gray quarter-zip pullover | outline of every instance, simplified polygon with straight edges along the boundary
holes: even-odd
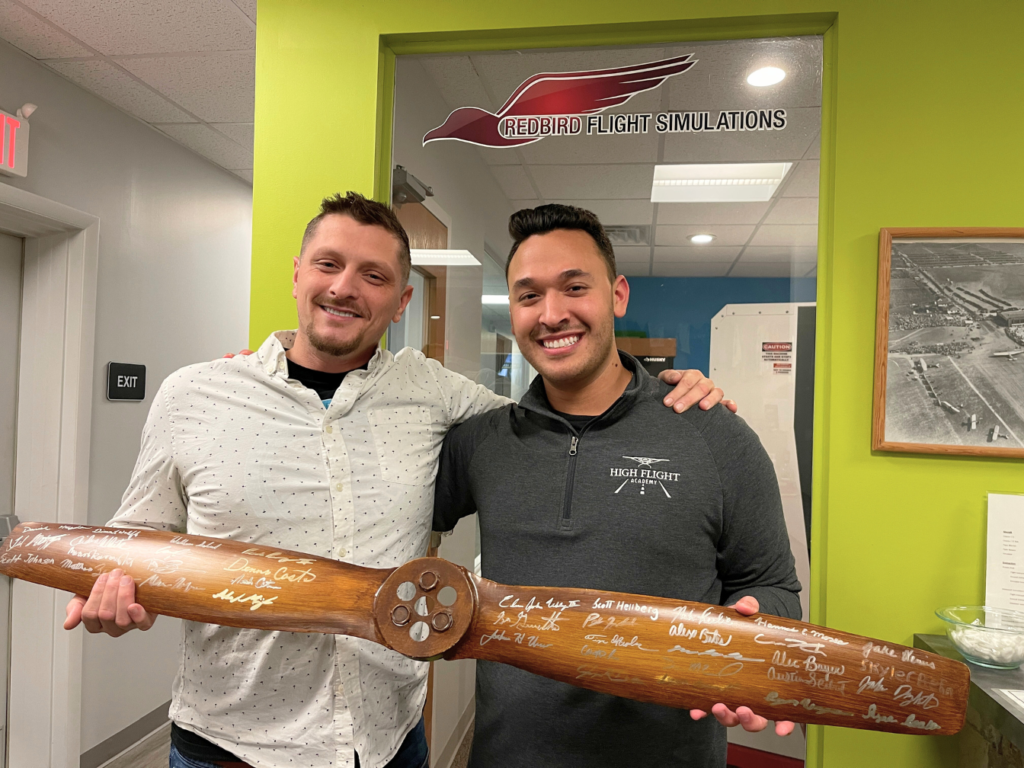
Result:
[[[721,406],[678,414],[661,404],[670,387],[649,376],[633,357],[619,353],[634,377],[624,393],[606,412],[579,428],[550,408],[540,376],[520,403],[474,417],[449,431],[443,447],[435,493],[434,530],[450,531],[460,519],[479,510],[484,577],[511,585],[589,588],[728,605],[749,594],[758,599],[762,613],[800,619],[799,591],[774,468],[755,433],[740,418]],[[711,716],[695,723],[688,712],[593,692],[496,663],[477,664],[476,719],[471,768],[613,768],[649,766],[725,767],[726,730]]]

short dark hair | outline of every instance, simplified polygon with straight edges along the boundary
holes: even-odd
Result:
[[[577,230],[585,232],[594,240],[600,255],[606,263],[611,283],[615,281],[617,272],[613,247],[600,221],[594,213],[578,207],[560,204],[548,204],[537,207],[519,210],[509,218],[509,235],[514,240],[505,268],[506,280],[511,261],[522,242],[533,235],[545,234],[557,230]]]
[[[411,259],[409,237],[392,209],[385,205],[349,190],[343,198],[339,192],[322,200],[319,213],[306,225],[299,254],[303,254],[309,242],[314,237],[322,219],[329,215],[336,214],[349,216],[361,224],[381,227],[398,239],[399,249],[398,255],[401,268],[403,286],[407,283],[411,267]]]

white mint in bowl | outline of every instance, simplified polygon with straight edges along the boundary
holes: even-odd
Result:
[[[947,635],[966,660],[984,666],[999,669],[1016,669],[1024,662],[1024,613],[985,606],[957,606],[936,611],[936,615],[946,623]]]

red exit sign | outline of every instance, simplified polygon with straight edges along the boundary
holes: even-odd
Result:
[[[0,134],[2,134],[2,143],[0,143],[0,174],[21,177],[27,176],[27,170],[29,135],[29,126],[28,121],[0,110]]]

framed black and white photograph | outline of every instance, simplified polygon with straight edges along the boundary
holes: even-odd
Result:
[[[1024,228],[893,228],[880,231],[872,448],[879,451],[1024,457]]]

